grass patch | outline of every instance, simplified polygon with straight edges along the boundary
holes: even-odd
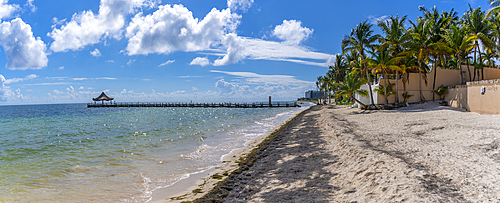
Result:
[[[222,179],[223,177],[223,176],[218,174],[217,172],[216,174],[212,175],[212,179]]]
[[[199,193],[202,193],[203,192],[202,189],[196,188],[198,189],[195,189],[191,192],[197,194]]]

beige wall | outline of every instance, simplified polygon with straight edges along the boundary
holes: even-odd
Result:
[[[444,100],[447,101],[450,106],[458,108],[467,109],[468,111],[468,101],[467,86],[463,86],[461,87],[453,88],[449,88],[448,91],[449,93],[445,96]]]
[[[438,66],[436,76],[436,81],[435,90],[441,85],[448,86],[455,86],[461,84],[461,79],[460,70],[453,69],[439,68]],[[410,73],[409,81],[406,85],[406,90],[409,94],[414,96],[409,99],[408,103],[420,102],[419,86],[418,73]],[[427,80],[427,86],[424,81],[426,80],[422,79],[422,93],[424,97],[427,101],[432,100],[432,94],[433,96],[432,87],[434,74],[435,73],[431,72],[426,74]],[[494,68],[484,68],[485,80],[496,79],[500,79],[500,69]],[[398,89],[399,101],[402,102],[403,100],[402,93],[403,95],[403,85],[402,80],[398,80]],[[462,65],[462,68],[465,73],[466,82],[469,82],[470,80],[468,76],[468,70],[466,65]],[[379,95],[377,99],[377,104],[384,104],[384,95]],[[394,94],[388,97],[388,103],[394,103],[395,98]],[[389,79],[390,84],[395,84],[395,79]],[[384,86],[385,82],[383,79],[380,81],[380,85]],[[470,70],[473,71],[474,66],[469,66]],[[435,94],[435,99],[438,100],[439,96]],[[478,77],[476,75],[476,80]]]
[[[468,109],[469,111],[484,114],[500,114],[500,80],[492,80],[488,81],[484,81],[471,83],[468,83],[467,91]],[[485,86],[485,93],[481,95],[481,87]]]

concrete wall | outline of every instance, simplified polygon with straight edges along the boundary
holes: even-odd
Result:
[[[371,104],[371,100],[368,95],[368,97],[361,96],[357,94],[355,94],[354,97],[361,102],[366,105],[367,105]],[[373,90],[377,88],[378,86],[378,84],[376,84],[371,86],[373,92],[374,102],[377,102],[379,100],[380,96],[379,97],[375,91],[373,91]],[[363,84],[360,88],[360,89],[368,91],[369,89],[369,88],[367,84]],[[355,104],[359,108],[361,107],[356,101]],[[383,95],[382,98],[383,100]],[[369,95],[369,92],[368,93]]]
[[[444,100],[447,101],[450,106],[458,108],[467,109],[468,111],[468,101],[467,86],[458,86],[454,88],[449,88],[448,91],[449,93],[445,96]]]
[[[436,80],[435,90],[441,85],[448,86],[452,86],[461,85],[461,79],[460,70],[443,68],[437,67]],[[410,95],[414,95],[407,102],[410,103],[420,102],[419,85],[419,80],[418,73],[410,73],[409,80],[406,86],[406,90]],[[426,77],[422,73],[422,93],[425,99],[428,101],[432,100],[433,92],[432,86],[433,82],[434,72],[426,73]],[[496,68],[484,68],[485,80],[498,79],[500,78],[500,69]],[[403,100],[402,94],[404,93],[402,80],[400,79],[398,82],[398,89],[399,101],[402,102]],[[465,75],[466,82],[470,82],[470,79],[468,75],[468,70],[466,65],[461,65]],[[384,95],[378,95],[377,104],[384,104]],[[394,103],[396,97],[392,95],[388,97],[388,103]],[[384,86],[385,83],[384,79],[380,79],[380,85]],[[395,84],[395,79],[389,79],[390,84]],[[474,66],[469,66],[469,70],[473,71]],[[435,99],[438,100],[439,96],[435,94]],[[426,85],[424,78],[427,77],[427,83]],[[476,76],[476,80],[479,78]]]
[[[467,82],[467,93],[468,111],[475,112],[483,114],[500,114],[500,79],[493,80],[474,82]],[[482,94],[481,90],[484,86],[484,94]]]

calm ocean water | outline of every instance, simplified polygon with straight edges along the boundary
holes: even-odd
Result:
[[[221,158],[232,150],[243,147],[247,140],[270,131],[303,108],[284,108],[242,109],[220,108],[86,108],[86,104],[60,104],[50,105],[0,106],[0,202],[145,202],[149,200],[153,191],[158,188],[166,187],[191,174],[211,168],[222,163]]]

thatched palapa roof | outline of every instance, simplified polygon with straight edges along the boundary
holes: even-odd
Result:
[[[105,100],[106,101],[110,101],[114,99],[115,98],[111,98],[107,96],[103,91],[97,98],[92,98],[93,101],[101,101]]]

